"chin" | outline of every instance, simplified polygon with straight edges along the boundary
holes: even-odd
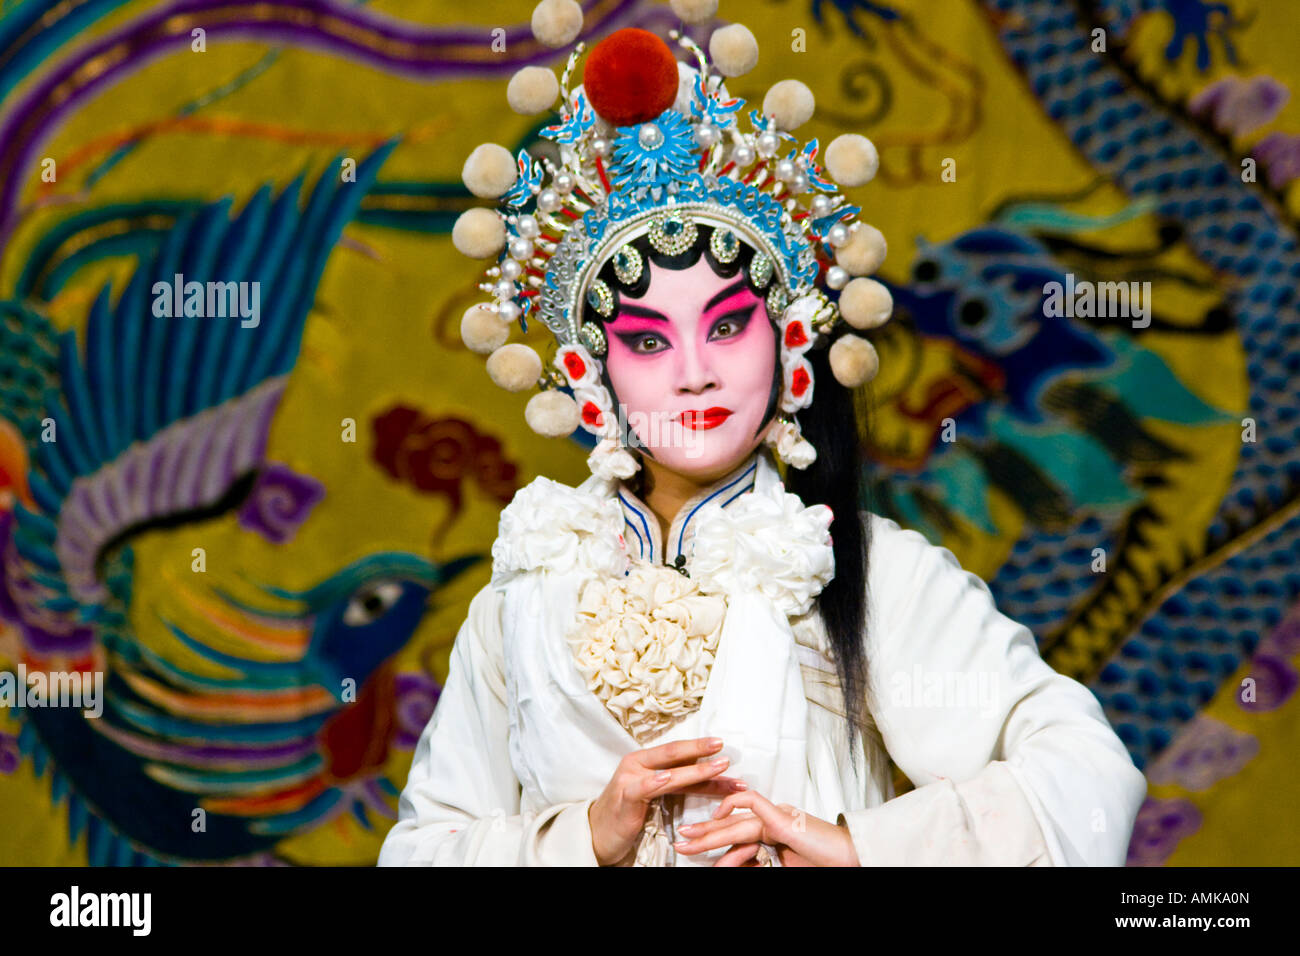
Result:
[[[710,482],[724,476],[738,467],[751,456],[759,445],[759,441],[724,440],[719,436],[718,441],[702,437],[693,449],[678,446],[653,450],[655,460],[661,465],[676,473],[702,484]]]

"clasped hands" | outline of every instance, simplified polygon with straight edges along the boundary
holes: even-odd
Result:
[[[704,763],[697,760],[722,749],[723,742],[715,737],[669,742],[629,754],[621,761],[609,784],[589,809],[593,848],[601,866],[629,860],[634,853],[650,801],[671,792],[723,795],[711,820],[677,828],[683,839],[674,845],[678,853],[692,855],[727,846],[732,848],[715,862],[715,866],[755,866],[760,843],[775,847],[782,866],[855,866],[860,864],[848,829],[784,804],[776,805],[735,778],[720,776],[729,763],[723,756]]]

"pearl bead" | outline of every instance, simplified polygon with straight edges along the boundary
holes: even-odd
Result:
[[[789,181],[790,191],[794,194],[802,194],[808,191],[809,183],[807,175],[802,172],[797,172]]]
[[[721,140],[721,131],[716,127],[710,124],[703,123],[696,127],[695,134],[695,140],[701,147],[710,148],[716,145]]]
[[[850,279],[850,275],[844,268],[837,265],[829,268],[826,274],[826,282],[829,287],[834,290],[839,290],[843,289]]]
[[[523,274],[523,267],[519,261],[511,258],[507,258],[501,262],[500,271],[503,278],[512,281],[516,280]]]
[[[842,223],[838,223],[831,228],[827,235],[828,243],[833,246],[841,246],[848,242],[850,237],[850,232],[847,226]]]
[[[759,135],[756,142],[756,146],[758,155],[767,158],[773,156],[779,146],[779,141],[777,135],[773,132],[768,131]]]
[[[566,171],[561,171],[555,175],[552,184],[555,190],[561,195],[566,195],[574,190],[575,184],[575,180],[572,174]]]
[[[814,218],[823,218],[832,212],[832,200],[827,195],[819,193],[812,201],[811,206],[811,212]]]
[[[534,249],[533,243],[530,239],[519,237],[511,240],[509,244],[508,251],[511,258],[518,260],[522,262],[528,260],[532,257]]]
[[[787,182],[793,178],[796,172],[796,168],[793,162],[788,159],[783,159],[776,162],[774,175],[778,181]]]
[[[608,139],[601,137],[597,137],[592,140],[591,147],[593,152],[597,155],[603,157],[608,157],[610,150],[610,143]]]
[[[736,146],[732,152],[732,160],[738,167],[745,167],[751,165],[755,160],[755,153],[754,148],[748,145],[742,144]]]
[[[517,321],[522,314],[522,310],[520,306],[512,301],[507,301],[498,304],[496,308],[497,313],[502,320],[506,322],[510,322]]]
[[[638,134],[638,139],[641,146],[646,149],[654,149],[661,145],[663,141],[663,132],[655,123],[645,123],[640,128]]]
[[[540,233],[539,225],[535,217],[529,215],[519,216],[516,225],[516,231],[520,237],[530,240],[535,239]]]
[[[555,211],[561,207],[561,199],[559,194],[555,189],[547,187],[540,192],[537,197],[537,209],[542,212],[550,213]]]
[[[494,284],[492,292],[495,298],[502,300],[512,299],[515,295],[517,290],[514,282],[507,279],[503,279]]]

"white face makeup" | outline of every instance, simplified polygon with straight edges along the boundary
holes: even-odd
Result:
[[[647,261],[652,276],[645,295],[637,299],[621,295],[617,314],[604,326],[608,342],[607,369],[613,389],[630,428],[660,464],[695,481],[706,482],[726,474],[746,459],[762,441],[776,368],[776,334],[762,297],[753,292],[742,273],[728,279],[717,276],[703,257],[688,270],[668,270]]]

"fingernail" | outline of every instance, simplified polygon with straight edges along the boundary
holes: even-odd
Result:
[[[655,775],[654,780],[658,782],[662,782],[668,780],[671,776],[671,771],[667,770],[663,770]]]
[[[747,785],[742,781],[734,781],[734,787],[739,790],[747,790]]]
[[[729,762],[727,757],[716,757],[709,762],[715,766],[724,766]]]
[[[679,832],[683,832],[684,833],[693,830],[694,826],[693,824],[688,824],[678,828]]]
[[[683,850],[687,846],[689,841],[682,840],[684,841],[679,841],[673,844],[675,849],[679,850]]]
[[[712,748],[722,747],[723,743],[722,739],[714,737],[708,740],[708,745]]]

